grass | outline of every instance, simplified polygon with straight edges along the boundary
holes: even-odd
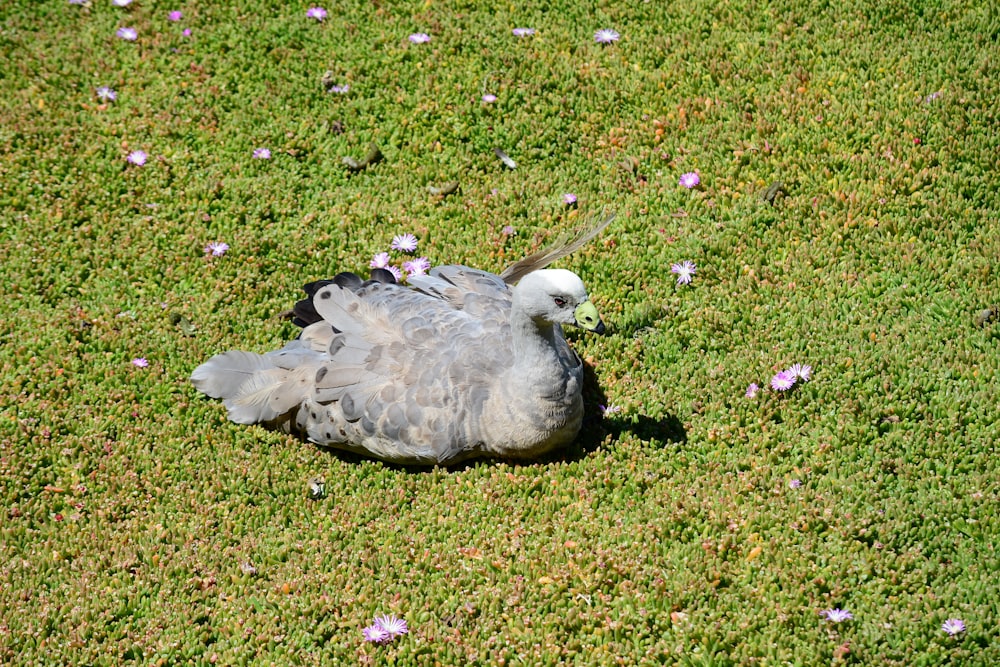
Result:
[[[983,311],[1000,303],[998,21],[986,4],[940,1],[552,3],[337,3],[323,24],[306,18],[307,3],[168,3],[138,0],[128,8],[19,0],[0,10],[0,256],[4,269],[0,346],[0,610],[0,661],[13,664],[373,664],[994,665],[1000,663],[995,444],[1000,439],[999,318]],[[200,398],[186,379],[196,365],[225,348],[271,350],[296,334],[275,316],[296,300],[300,284],[342,270],[360,270],[399,233],[414,232],[433,263],[465,263],[497,271],[605,208],[620,214],[604,236],[559,264],[582,274],[613,335],[573,339],[593,366],[605,400],[623,408],[601,420],[592,395],[585,435],[565,456],[529,466],[487,461],[453,470],[407,470],[327,453],[273,432],[229,424],[220,405]],[[390,645],[366,645],[360,631],[379,612],[405,617],[412,631]],[[744,390],[796,362],[813,365],[812,381],[745,399]],[[358,174],[344,169],[343,157],[361,160],[374,141],[385,159]],[[678,287],[668,265],[686,259],[699,266],[693,285]],[[614,46],[595,45],[592,32],[608,26],[622,33]],[[947,618],[964,619],[967,630],[951,638],[940,627]],[[223,257],[206,257],[203,246],[218,239],[232,246]],[[151,155],[146,167],[127,166],[124,156],[138,148]],[[834,624],[819,613],[848,608],[854,620]],[[461,190],[444,198],[427,190],[457,180]],[[700,173],[700,189],[679,187],[681,173]],[[308,499],[313,478],[325,480],[325,498]],[[114,87],[119,99],[101,105],[94,90]],[[492,152],[496,146],[519,163],[509,171]],[[135,43],[114,37],[122,25],[137,28]],[[324,92],[325,72],[349,93]],[[529,39],[510,35],[517,25],[538,29]],[[433,39],[415,46],[406,37],[419,30]],[[561,204],[566,191],[579,196],[578,209]]]

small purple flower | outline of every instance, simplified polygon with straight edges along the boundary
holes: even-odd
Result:
[[[965,631],[966,627],[965,623],[961,619],[955,618],[949,618],[942,624],[942,630],[952,637]]]
[[[397,250],[408,253],[413,252],[417,249],[418,241],[415,235],[408,233],[394,236],[394,237],[390,245],[391,249]]]
[[[686,260],[680,263],[671,264],[671,272],[678,275],[677,285],[682,285],[691,283],[696,270],[695,263],[689,260]]]
[[[383,269],[389,267],[390,257],[388,252],[382,252],[375,254],[370,263],[370,268]]]
[[[221,257],[227,252],[230,247],[227,243],[220,241],[211,241],[204,247],[205,254],[209,254],[214,257]]]
[[[369,626],[365,627],[362,631],[364,640],[373,643],[382,643],[388,641],[390,637],[389,633],[376,622]]]
[[[387,633],[389,640],[408,633],[408,629],[407,622],[403,619],[398,618],[393,615],[376,615],[373,623]]]
[[[606,406],[604,405],[599,405],[602,415],[606,416],[610,414],[615,414],[621,412],[623,408],[620,406],[613,403]]]
[[[820,613],[829,621],[835,623],[839,623],[844,621],[853,619],[853,614],[849,611],[837,608],[825,610]]]
[[[135,41],[137,38],[137,32],[134,28],[128,27],[121,27],[116,31],[116,35],[120,38],[127,41]]]
[[[266,160],[271,159],[272,155],[269,149],[265,147],[261,147],[254,150],[252,155],[256,159]]]
[[[577,196],[572,193],[565,193],[562,197],[563,204],[567,206],[571,206],[577,203]]]
[[[430,267],[430,262],[428,258],[424,257],[419,257],[403,263],[402,268],[405,272],[411,276],[418,276],[426,274]]]
[[[526,37],[534,35],[536,32],[536,30],[532,28],[522,27],[517,27],[512,30],[512,34],[517,37]]]
[[[322,7],[318,6],[314,6],[307,9],[306,16],[321,22],[328,16],[327,11]]]
[[[942,95],[941,91],[935,91],[925,97],[924,102],[929,103],[937,99]]]
[[[409,35],[408,39],[411,43],[418,44],[428,43],[431,39],[430,35],[423,33],[416,33]]]
[[[117,97],[117,93],[109,87],[105,86],[101,86],[96,89],[96,94],[99,99],[103,102],[115,101]]]
[[[800,379],[804,382],[809,381],[812,369],[810,365],[797,364],[793,364],[786,372],[792,375],[796,379]]]
[[[131,364],[136,367],[141,368],[145,368],[149,366],[149,363],[147,359],[143,357],[139,357],[131,359]]]
[[[397,267],[392,265],[387,266],[382,268],[388,271],[392,274],[396,282],[401,282],[403,279],[403,275],[401,270]]]
[[[759,385],[755,383],[751,383],[747,388],[745,394],[746,398],[754,398],[760,389]]]
[[[700,176],[695,172],[689,172],[682,175],[679,180],[679,184],[684,187],[690,189],[697,187],[700,183]]]
[[[187,28],[182,31],[182,35],[185,37],[190,37],[193,31],[189,28]]]
[[[175,10],[168,13],[168,21],[175,22],[180,21],[183,17],[183,13],[179,10]]]
[[[511,236],[516,235],[516,230],[512,225],[507,225],[502,228],[501,233],[505,236]]]
[[[800,479],[793,479],[789,481],[789,487],[792,489],[797,489],[801,487],[802,483]]]
[[[89,0],[69,0],[69,4],[82,6],[88,4]]]
[[[129,153],[126,159],[128,162],[137,166],[143,166],[146,164],[148,157],[147,153],[141,150],[136,150]]]
[[[131,4],[132,0],[112,0],[112,4],[117,7],[125,7]]]
[[[773,376],[770,383],[772,388],[777,391],[785,391],[793,387],[797,378],[788,371],[782,371]]]
[[[594,36],[595,42],[602,44],[610,44],[619,40],[620,34],[616,31],[612,29],[601,29],[595,32]]]
[[[348,92],[350,88],[349,84],[335,84],[328,87],[327,92],[331,93],[344,94]]]
[[[481,99],[483,102],[488,104],[493,103],[497,101],[497,96],[488,93],[483,95]]]

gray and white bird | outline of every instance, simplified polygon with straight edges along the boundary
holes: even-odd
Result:
[[[297,303],[293,312],[304,331],[284,348],[264,354],[235,350],[216,355],[193,371],[191,379],[196,388],[211,397],[223,399],[231,422],[257,424],[299,435],[320,446],[349,451],[391,462],[409,464],[446,464],[478,457],[533,459],[571,442],[580,431],[583,415],[583,365],[563,336],[562,325],[574,325],[599,334],[606,329],[579,276],[567,270],[543,268],[584,244],[611,223],[613,215],[566,244],[531,255],[498,275],[459,265],[439,266],[424,276],[411,276],[407,286],[396,284],[386,272],[375,271],[370,281],[348,273],[304,286],[309,298]]]

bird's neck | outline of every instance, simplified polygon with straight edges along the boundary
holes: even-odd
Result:
[[[558,357],[556,345],[557,339],[557,326],[549,322],[532,318],[515,306],[512,310],[510,320],[512,331],[512,339],[515,358],[515,367],[529,371],[534,368],[551,368],[551,364],[558,363]]]

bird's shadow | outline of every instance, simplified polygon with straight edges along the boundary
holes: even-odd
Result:
[[[424,465],[404,464],[380,461],[387,468],[413,473],[425,473],[435,468],[458,472],[480,465],[501,462],[516,466],[542,465],[558,462],[578,461],[586,458],[606,445],[609,438],[611,443],[618,442],[626,432],[640,439],[682,444],[687,441],[687,433],[680,419],[671,414],[659,419],[640,414],[625,414],[607,411],[607,398],[599,383],[592,367],[584,363],[584,391],[585,414],[580,433],[574,441],[565,447],[534,459],[473,458],[453,463]],[[359,464],[372,459],[361,454],[327,447],[318,447],[321,451],[349,463]]]
[[[538,460],[542,462],[581,460],[605,446],[609,439],[611,443],[619,441],[625,433],[629,433],[642,440],[653,440],[682,444],[687,441],[687,434],[682,422],[673,414],[657,419],[641,414],[628,414],[616,411],[608,402],[607,397],[600,385],[593,368],[584,363],[584,396],[586,411],[582,428],[577,438],[565,448]]]

